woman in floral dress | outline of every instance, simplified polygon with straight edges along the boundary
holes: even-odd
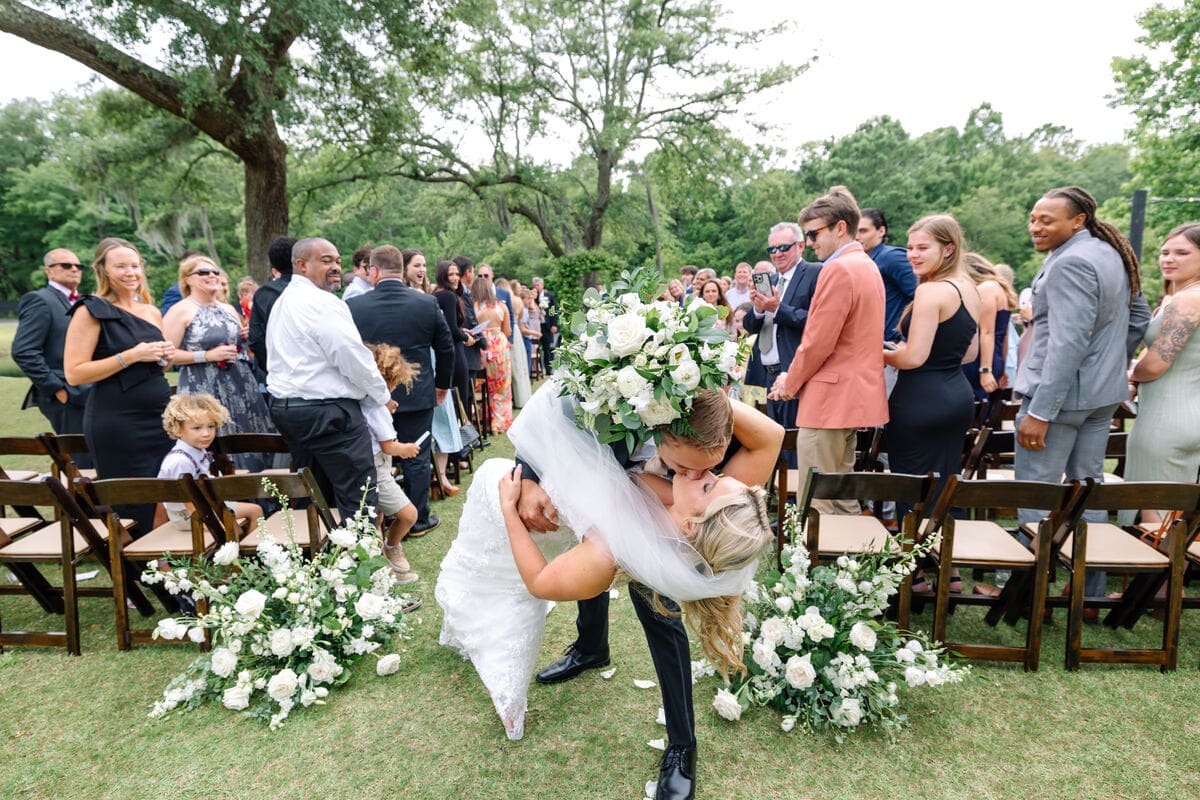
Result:
[[[511,330],[511,323],[506,305],[497,300],[491,279],[477,277],[470,288],[478,321],[487,325],[482,334],[488,340],[488,347],[483,351],[492,420],[491,428],[494,433],[504,433],[512,423],[512,371],[510,357],[510,346],[508,338]]]

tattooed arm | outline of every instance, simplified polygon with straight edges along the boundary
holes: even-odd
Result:
[[[1200,294],[1189,292],[1176,295],[1173,301],[1163,309],[1163,321],[1153,343],[1138,361],[1131,373],[1131,379],[1136,382],[1149,382],[1161,377],[1169,368],[1200,325]]]

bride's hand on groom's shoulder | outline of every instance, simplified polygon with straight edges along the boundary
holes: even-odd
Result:
[[[520,466],[515,469],[516,477],[514,481],[517,485],[515,490],[517,494],[514,498],[517,512],[522,522],[529,530],[539,532],[550,532],[558,529],[558,518],[557,511],[545,490],[535,481],[520,478]],[[501,502],[504,503],[504,481],[513,480],[510,476],[506,476],[501,483]]]

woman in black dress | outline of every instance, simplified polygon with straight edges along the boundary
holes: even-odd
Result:
[[[73,309],[64,347],[64,372],[70,384],[96,383],[85,410],[84,433],[94,458],[99,478],[155,477],[171,442],[163,428],[162,415],[171,393],[163,371],[175,353],[175,346],[163,336],[161,312],[150,302],[141,256],[133,245],[123,239],[107,238],[98,245],[93,265],[97,286],[96,295],[85,296]],[[137,521],[139,536],[153,529],[154,505],[132,507],[124,513]]]
[[[886,434],[891,471],[903,474],[939,473],[938,491],[961,467],[964,436],[974,417],[974,392],[962,370],[962,362],[975,359],[978,349],[977,332],[981,298],[962,266],[963,236],[960,225],[950,215],[935,215],[918,220],[908,231],[908,258],[919,281],[912,303],[901,317],[900,330],[906,339],[894,350],[884,350],[884,362],[901,370],[889,401],[889,418]],[[961,591],[961,579],[951,581],[951,591]],[[897,519],[908,510],[897,507]]]
[[[466,327],[466,312],[461,290],[459,267],[451,261],[439,261],[436,266],[434,295],[451,331],[455,348],[455,360],[453,378],[453,386],[457,388],[465,410],[470,413],[474,406],[474,398],[467,366],[466,348],[474,345],[476,340]]]

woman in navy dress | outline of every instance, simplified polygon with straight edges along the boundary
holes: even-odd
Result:
[[[978,253],[966,253],[963,257],[963,266],[967,275],[976,286],[981,302],[979,317],[979,354],[977,358],[963,364],[963,370],[974,391],[976,400],[987,400],[991,394],[1000,388],[1005,375],[1008,325],[1012,310],[1017,304],[1017,296],[1011,284],[990,261]]]

